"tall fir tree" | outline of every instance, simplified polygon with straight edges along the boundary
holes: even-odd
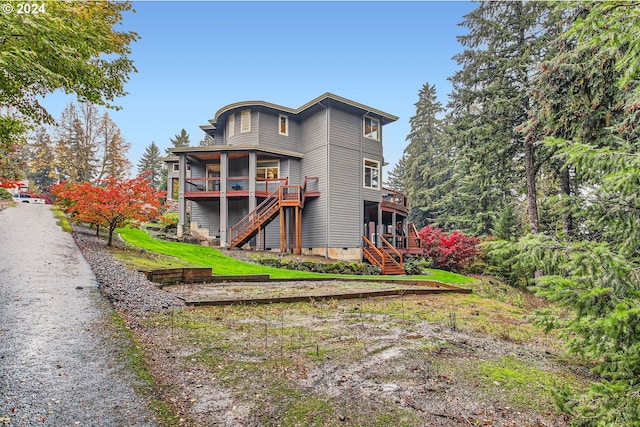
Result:
[[[557,328],[573,353],[592,361],[597,379],[580,395],[563,389],[555,396],[561,410],[571,416],[573,426],[590,427],[620,426],[625,427],[637,426],[640,419],[640,279],[640,139],[640,13],[640,5],[633,2],[594,2],[579,4],[582,9],[561,41],[568,44],[547,61],[547,70],[539,81],[544,103],[543,127],[550,135],[545,142],[558,160],[579,178],[581,193],[588,198],[580,207],[584,214],[578,228],[587,232],[572,234],[550,230],[545,234],[523,238],[517,244],[497,242],[490,245],[490,253],[499,255],[508,253],[518,254],[511,258],[525,268],[541,270],[545,275],[538,278],[534,290],[573,314],[559,317],[548,311],[539,320],[550,329]]]
[[[48,190],[52,185],[56,183],[55,162],[55,155],[53,143],[49,134],[45,127],[39,127],[36,131],[31,139],[29,146],[29,157],[27,178],[31,181],[38,192],[43,192]]]
[[[445,109],[437,99],[436,87],[425,82],[418,94],[418,101],[414,104],[416,108],[415,115],[410,118],[411,130],[407,138],[408,144],[404,151],[406,157],[404,174],[405,180],[404,185],[411,204],[410,217],[419,227],[430,224],[437,224],[441,226],[448,223],[444,217],[449,209],[443,203],[442,189],[451,175],[450,152],[443,128],[443,121],[441,117]]]
[[[162,159],[160,150],[156,144],[153,141],[149,146],[148,145],[138,163],[138,175],[146,177],[154,188],[159,189],[162,181],[162,175],[163,177],[165,167]]]
[[[172,138],[170,138],[170,143],[171,141],[172,147],[170,148],[182,147],[186,147],[190,146],[190,139],[188,134],[184,128],[183,128],[179,134],[177,134]],[[167,154],[170,154],[169,149],[166,150]]]
[[[531,106],[529,96],[531,81],[547,51],[549,43],[560,31],[553,3],[516,1],[512,2],[483,2],[465,17],[464,25],[470,32],[457,38],[466,49],[454,58],[462,68],[451,78],[453,89],[450,102],[454,149],[456,154],[456,191],[465,206],[459,221],[467,231],[479,234],[490,234],[495,219],[505,203],[511,203],[514,195],[525,194],[528,202],[529,229],[535,233],[539,229],[538,216],[536,178],[540,165],[536,160],[535,145],[526,139],[517,129],[525,120]]]
[[[122,136],[120,130],[116,124],[106,112],[101,118],[98,139],[101,148],[99,153],[100,161],[100,166],[98,174],[98,181],[110,177],[121,180],[128,176],[131,168],[131,164],[127,156],[130,145]]]
[[[205,133],[204,137],[203,137],[199,143],[199,146],[211,146],[215,145],[214,138],[208,134]]]

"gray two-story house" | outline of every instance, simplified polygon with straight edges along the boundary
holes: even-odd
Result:
[[[330,93],[326,93],[298,108],[290,108],[262,101],[248,101],[231,104],[220,109],[202,129],[212,137],[215,144],[207,147],[185,147],[171,149],[170,174],[174,179],[168,196],[179,200],[179,216],[178,233],[190,231],[207,237],[221,247],[234,248],[249,248],[325,256],[332,259],[360,261],[364,258],[382,267],[384,273],[402,273],[402,258],[405,253],[420,253],[420,242],[413,225],[407,222],[407,207],[404,195],[383,188],[381,180],[384,163],[383,150],[383,127],[398,119],[392,115]],[[190,216],[187,224],[187,201],[191,201]]]

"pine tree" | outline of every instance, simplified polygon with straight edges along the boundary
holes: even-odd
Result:
[[[131,168],[131,164],[127,157],[127,153],[131,145],[122,137],[120,130],[106,112],[101,119],[98,139],[101,147],[100,156],[100,169],[97,176],[99,180],[110,177],[118,179],[123,179],[127,177]]]
[[[526,119],[530,106],[529,93],[532,78],[545,55],[550,41],[557,35],[559,21],[552,4],[543,2],[484,2],[466,16],[463,25],[469,29],[468,35],[457,37],[466,49],[454,58],[463,67],[451,79],[454,88],[450,102],[454,149],[456,154],[457,192],[464,201],[464,208],[459,222],[467,224],[466,231],[487,235],[493,227],[493,222],[505,203],[510,203],[514,195],[525,193],[528,201],[529,229],[536,233],[538,229],[538,216],[536,178],[540,165],[536,160],[535,145],[517,129]]]
[[[199,144],[199,146],[211,146],[215,145],[214,138],[210,135],[205,133],[205,135],[202,139]]]
[[[410,217],[419,227],[434,223],[440,226],[447,223],[445,217],[448,209],[443,204],[443,196],[442,189],[451,175],[450,151],[448,147],[446,136],[443,130],[443,121],[439,117],[445,112],[442,104],[437,100],[436,87],[425,82],[418,94],[418,100],[415,104],[416,114],[410,118],[411,130],[407,138],[408,144],[404,151],[406,157],[404,177],[405,188],[411,204]]]
[[[57,142],[56,151],[57,169],[61,180],[70,180],[76,182],[90,182],[95,178],[97,170],[96,154],[98,149],[96,137],[98,132],[100,117],[96,106],[90,103],[83,103],[78,107],[71,102],[63,111],[57,127]]]
[[[183,128],[180,133],[175,135],[174,138],[170,138],[170,142],[171,142],[173,147],[188,147],[190,144],[190,139],[188,134],[184,128]],[[167,154],[171,154],[168,149],[166,150]]]
[[[56,183],[54,147],[50,135],[45,127],[39,127],[36,131],[29,145],[29,153],[28,172],[27,176],[39,192],[44,192],[51,186]]]
[[[394,166],[392,170],[388,174],[387,180],[385,183],[385,187],[389,188],[389,189],[401,192],[406,194],[405,186],[406,178],[406,174],[407,166],[406,168],[407,158],[406,154],[403,155]]]
[[[154,141],[148,146],[147,146],[138,164],[138,175],[146,177],[154,188],[158,189],[162,180],[162,176],[165,168],[162,160],[160,150]]]
[[[640,419],[640,331],[640,255],[640,144],[638,136],[640,120],[640,7],[637,3],[594,2],[581,4],[582,9],[561,41],[574,44],[557,51],[555,57],[549,58],[548,74],[540,80],[540,91],[551,90],[546,101],[548,109],[544,124],[551,136],[545,143],[559,161],[573,171],[582,185],[581,192],[589,199],[579,207],[583,213],[579,228],[587,231],[573,236],[563,232],[527,236],[515,244],[495,243],[490,245],[490,251],[498,257],[507,253],[517,254],[510,260],[525,268],[538,269],[545,274],[537,279],[534,289],[541,295],[572,311],[572,316],[557,317],[546,312],[539,320],[550,329],[557,328],[566,341],[571,352],[592,361],[598,378],[585,393],[576,395],[565,389],[556,395],[560,409],[571,416],[573,426],[637,426]],[[606,105],[621,105],[607,113]],[[593,75],[593,82],[584,80]],[[606,107],[599,109],[601,101]]]

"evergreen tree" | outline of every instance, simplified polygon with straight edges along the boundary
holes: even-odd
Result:
[[[466,49],[454,58],[463,67],[451,79],[453,86],[450,105],[453,130],[452,144],[456,157],[456,191],[464,205],[458,221],[466,231],[477,234],[489,234],[493,228],[493,222],[505,203],[510,203],[515,194],[526,194],[528,205],[529,229],[533,232],[538,232],[538,218],[536,176],[541,163],[536,162],[535,145],[517,130],[526,119],[531,106],[528,96],[532,78],[546,53],[550,41],[557,35],[559,21],[552,4],[543,2],[484,2],[466,16],[463,25],[469,29],[468,34],[457,38]]]
[[[394,166],[392,170],[388,174],[387,180],[384,184],[387,188],[401,192],[406,194],[405,186],[406,176],[406,165],[407,157],[405,153]]]
[[[184,128],[183,128],[180,133],[175,135],[174,138],[170,138],[170,142],[172,143],[173,147],[173,148],[180,147],[188,147],[190,144],[190,139],[188,134]],[[170,154],[169,149],[166,150],[167,154]]]
[[[111,177],[121,180],[127,177],[130,171],[131,164],[127,157],[127,153],[131,145],[122,137],[120,130],[106,112],[101,119],[98,139],[101,147],[100,155],[101,159],[100,164],[100,169],[98,175],[99,180],[106,178]]]
[[[39,127],[36,131],[29,146],[30,150],[27,179],[36,187],[39,192],[44,192],[51,186],[56,183],[55,162],[55,156],[53,144],[50,135],[45,127]]]
[[[161,157],[161,154],[159,148],[153,141],[146,149],[138,163],[138,175],[146,177],[154,188],[159,189],[164,171],[165,167]]]
[[[445,204],[443,190],[451,176],[450,151],[440,116],[444,113],[444,108],[437,98],[435,85],[425,83],[418,93],[418,100],[415,104],[416,114],[410,118],[411,130],[407,138],[408,144],[404,151],[406,157],[404,177],[404,185],[411,204],[410,217],[419,227],[430,224],[436,224],[441,227],[449,224],[445,217],[450,207]]]
[[[201,141],[200,140],[199,146],[211,146],[215,145],[214,138],[208,134],[205,133],[205,135]]]
[[[63,111],[57,127],[56,158],[56,167],[60,180],[70,180],[74,182],[90,182],[95,178],[97,170],[96,154],[98,149],[97,138],[99,123],[99,114],[95,105],[87,103],[81,104],[79,108],[71,102]]]
[[[496,243],[490,245],[491,252],[498,257],[507,253],[518,254],[511,258],[525,268],[541,270],[544,276],[538,278],[535,288],[539,294],[572,311],[573,316],[557,317],[547,312],[539,319],[549,328],[558,328],[572,352],[594,362],[598,379],[584,394],[574,395],[565,389],[557,395],[561,410],[571,415],[573,426],[637,426],[640,419],[640,332],[640,254],[640,141],[638,131],[640,124],[640,6],[636,3],[593,2],[581,4],[582,9],[561,42],[574,44],[558,50],[557,56],[548,59],[548,74],[541,81],[540,91],[551,89],[547,99],[547,115],[543,117],[551,137],[544,143],[555,153],[555,157],[578,177],[588,201],[581,205],[584,220],[578,226],[584,233],[572,235],[562,232],[526,237],[516,244]],[[606,108],[599,110],[601,101],[606,105],[624,105],[607,115]],[[584,79],[589,75],[594,77],[593,85]]]

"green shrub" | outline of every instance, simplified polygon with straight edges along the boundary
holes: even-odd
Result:
[[[262,265],[299,271],[333,274],[358,275],[379,275],[381,270],[377,267],[369,264],[363,264],[352,262],[347,262],[341,261],[329,263],[295,260],[273,257],[256,258],[256,262]]]
[[[0,199],[9,200],[11,200],[13,196],[12,195],[9,191],[3,188],[0,188]]]

